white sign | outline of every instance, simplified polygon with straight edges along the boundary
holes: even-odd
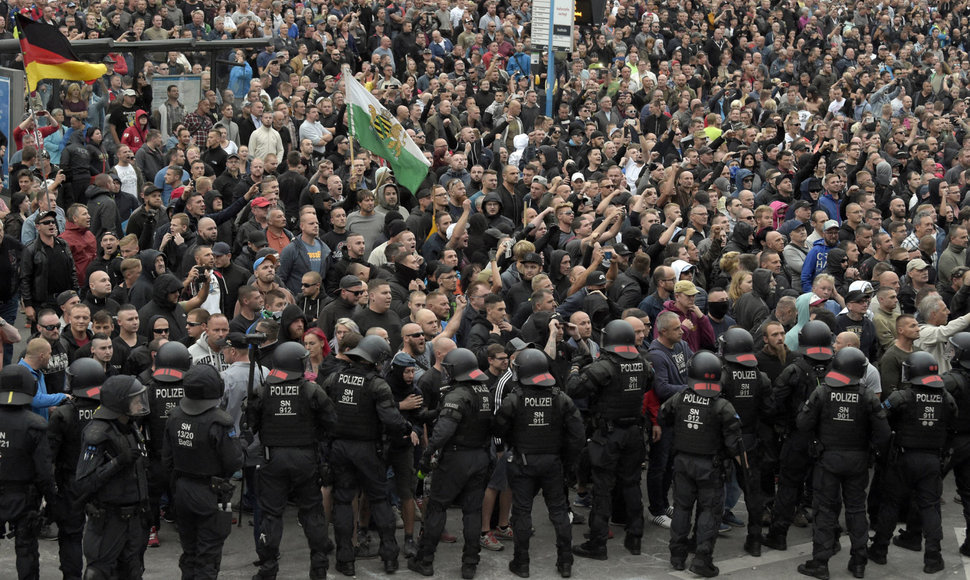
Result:
[[[554,48],[569,51],[573,51],[573,34],[575,10],[575,0],[534,0],[532,14],[532,43],[534,48],[544,48],[548,46],[549,38],[549,27],[551,21]]]

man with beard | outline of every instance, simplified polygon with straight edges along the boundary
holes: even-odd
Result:
[[[152,246],[152,242],[156,228],[167,224],[168,216],[164,211],[160,211],[162,207],[162,190],[152,183],[148,183],[142,189],[141,195],[142,203],[130,216],[125,233],[135,235],[139,240],[139,246],[147,248]]]
[[[330,293],[338,289],[338,284],[342,279],[344,275],[348,273],[348,268],[351,263],[356,263],[361,264],[370,268],[372,266],[364,259],[366,247],[365,239],[363,235],[356,233],[349,233],[346,238],[344,249],[339,259],[332,264],[325,281],[327,292]]]
[[[115,231],[106,230],[101,234],[99,242],[99,252],[87,267],[86,272],[86,278],[90,278],[91,274],[95,271],[102,270],[108,273],[113,286],[117,286],[123,282],[121,270],[121,263],[122,259],[118,249],[118,235]]]
[[[342,318],[352,318],[356,312],[359,297],[366,292],[364,283],[357,276],[347,275],[340,279],[336,298],[326,305],[320,313],[317,325],[328,336],[333,336],[336,321]]]
[[[431,351],[427,347],[427,339],[420,325],[416,323],[408,323],[403,326],[401,331],[402,341],[401,352],[406,354],[412,358],[414,362],[414,380],[416,381],[431,367]]]

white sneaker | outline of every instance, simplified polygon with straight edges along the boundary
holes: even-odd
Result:
[[[665,514],[669,517],[672,518],[674,513],[674,509],[672,506],[667,506],[669,507],[665,510]]]
[[[657,516],[652,519],[653,524],[666,529],[671,529],[672,519],[665,514],[660,514],[662,515]]]

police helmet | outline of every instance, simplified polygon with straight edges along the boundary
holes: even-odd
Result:
[[[307,349],[299,342],[289,341],[278,346],[273,353],[273,367],[267,377],[266,382],[270,384],[277,384],[302,378],[306,370],[306,361],[309,356]]]
[[[843,387],[853,385],[858,385],[866,373],[868,362],[864,354],[858,349],[854,347],[845,347],[835,354],[830,369],[826,374],[824,378],[825,383],[832,387]]]
[[[100,404],[93,416],[99,419],[116,419],[124,415],[131,417],[143,416],[149,414],[149,408],[147,392],[147,388],[134,377],[126,375],[117,375],[107,379],[102,386]]]
[[[515,368],[517,379],[520,384],[524,386],[539,386],[546,387],[555,385],[555,379],[549,371],[548,359],[545,353],[535,348],[530,348],[524,350],[518,354],[513,364]]]
[[[106,379],[105,370],[101,363],[91,358],[79,358],[70,365],[66,372],[72,394],[81,398],[99,400],[101,387]]]
[[[939,365],[935,358],[929,353],[924,351],[917,351],[908,355],[907,359],[904,361],[902,369],[902,380],[918,387],[943,388],[943,380],[939,373]]]
[[[750,333],[745,329],[738,327],[731,327],[719,337],[719,342],[722,356],[725,360],[745,366],[749,367],[753,367],[757,366],[757,360],[754,354],[754,342]]]
[[[720,383],[722,370],[720,359],[712,353],[707,351],[698,351],[691,359],[688,364],[688,386],[697,394],[704,397],[715,398],[721,394],[721,387]]]
[[[224,383],[218,371],[212,365],[195,365],[186,373],[183,383],[184,396],[180,402],[180,406],[184,412],[190,415],[197,415],[219,405],[224,391]]]
[[[610,352],[616,354],[626,359],[634,359],[639,356],[639,352],[636,346],[636,336],[632,325],[624,320],[613,320],[606,325],[603,331],[603,351]]]
[[[447,354],[442,362],[442,365],[450,381],[468,381],[483,382],[487,381],[487,376],[479,367],[477,358],[472,351],[465,348],[458,348]]]
[[[371,335],[363,337],[356,347],[347,352],[347,356],[359,362],[362,361],[370,363],[377,366],[381,366],[386,359],[390,358],[391,354],[391,350],[387,340],[377,335]]]
[[[167,383],[174,383],[183,380],[185,373],[192,367],[192,357],[185,345],[176,341],[170,341],[161,346],[155,356],[155,369],[152,376],[156,381]]]
[[[970,332],[963,331],[956,334],[949,339],[950,345],[954,348],[954,352],[952,362],[966,369],[970,369]]]
[[[821,321],[816,320],[807,322],[798,334],[799,351],[808,358],[818,361],[828,361],[833,357],[832,340],[832,333],[828,325]]]
[[[0,405],[11,406],[23,406],[31,404],[37,392],[37,380],[27,368],[21,365],[9,365],[0,370]]]

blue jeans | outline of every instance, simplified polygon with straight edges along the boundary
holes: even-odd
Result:
[[[20,298],[19,292],[5,302],[0,302],[0,315],[8,324],[15,325],[18,314]],[[4,366],[11,365],[13,353],[13,344],[6,343],[3,347],[3,362]]]

